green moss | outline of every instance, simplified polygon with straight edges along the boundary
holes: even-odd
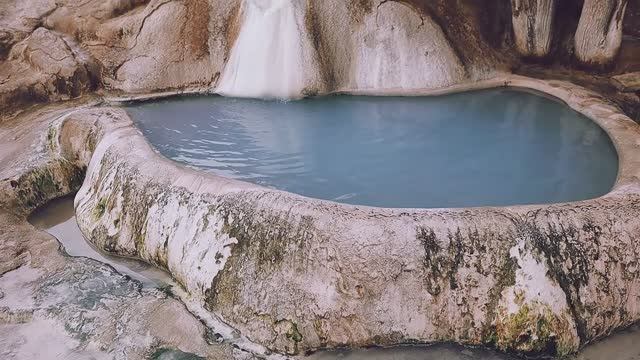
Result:
[[[245,279],[259,282],[277,273],[295,271],[303,266],[308,259],[306,249],[308,244],[314,237],[323,235],[315,228],[313,218],[304,216],[298,217],[287,211],[276,211],[264,208],[256,203],[255,194],[232,194],[221,198],[216,207],[211,209],[215,218],[222,219],[221,234],[238,240],[231,248],[231,254],[227,257],[223,268],[212,280],[210,288],[205,290],[205,306],[208,310],[221,312],[232,318],[245,309],[238,305],[244,303],[241,299]],[[303,340],[295,328],[289,333],[293,342]],[[246,263],[255,264],[249,269],[245,268]],[[216,256],[210,261],[217,261],[220,256]],[[239,307],[238,311],[232,312],[234,306]],[[288,324],[283,333],[289,331]]]
[[[16,193],[19,200],[22,203],[28,208],[33,208],[42,205],[47,201],[52,198],[60,195],[62,189],[58,183],[56,182],[53,174],[49,169],[45,168],[46,169],[37,169],[24,175],[18,180],[17,185]]]
[[[554,314],[548,306],[536,302],[532,304],[522,304],[516,313],[505,316],[497,321],[493,338],[495,346],[502,350],[514,350],[530,354],[549,354],[557,356],[565,356],[575,351],[572,341],[571,328],[570,322],[565,317]]]
[[[291,323],[291,326],[289,330],[286,334],[287,339],[289,339],[295,342],[296,343],[298,343],[302,341],[303,337],[298,330],[297,325],[296,323]]]
[[[49,127],[47,135],[47,142],[49,146],[52,151],[56,151],[56,150],[58,146],[57,132],[57,128],[53,125]]]
[[[106,210],[106,207],[107,199],[103,197],[98,202],[94,208],[92,213],[95,220],[99,220],[104,214]]]
[[[248,211],[244,213],[239,208],[234,208],[235,204],[220,211],[224,222],[222,231],[230,237],[238,240],[238,246],[245,254],[249,254],[257,260],[257,264],[260,269],[267,272],[271,272],[281,266],[288,254],[295,255],[296,251],[302,249],[315,232],[312,219],[304,216],[297,220],[287,213],[277,213],[273,214],[267,211]]]

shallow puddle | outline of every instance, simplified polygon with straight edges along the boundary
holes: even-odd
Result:
[[[57,238],[62,244],[69,255],[88,257],[111,265],[118,271],[142,282],[143,286],[152,287],[161,287],[175,284],[167,273],[140,261],[106,254],[98,250],[85,240],[75,220],[72,197],[66,197],[54,201],[34,213],[29,220],[36,227],[46,231]],[[449,344],[427,346],[399,346],[388,348],[380,348],[348,350],[323,351],[301,358],[305,360],[466,360],[515,360],[519,358],[487,349],[478,349]],[[573,358],[577,360],[640,360],[640,326],[636,325],[613,336],[589,346]],[[158,359],[189,359],[190,354],[168,351],[156,353]]]
[[[172,278],[165,272],[153,266],[137,260],[105,254],[86,241],[76,222],[72,197],[65,197],[51,202],[46,206],[33,213],[28,221],[37,228],[45,231],[57,238],[69,255],[91,258],[112,266],[119,272],[139,281],[146,287],[163,287],[174,284]]]
[[[443,345],[421,346],[399,346],[387,348],[379,348],[320,352],[307,357],[308,360],[395,360],[516,360],[517,358],[486,349],[465,348],[461,346],[449,344],[441,344]]]

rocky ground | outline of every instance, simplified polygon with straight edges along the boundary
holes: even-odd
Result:
[[[56,196],[74,191],[77,185],[47,174],[47,168],[59,166],[60,160],[50,146],[49,122],[55,119],[59,109],[52,109],[30,112],[4,124],[0,131],[0,179],[15,179],[0,190],[3,201],[0,206],[0,357],[4,359],[131,359],[162,358],[174,353],[213,359],[248,359],[252,356],[234,349],[228,344],[217,344],[216,337],[168,290],[142,287],[140,283],[116,272],[111,266],[86,258],[74,258],[67,255],[54,237],[36,229],[26,221],[26,214]],[[20,189],[43,186],[45,191],[33,196],[20,196]]]

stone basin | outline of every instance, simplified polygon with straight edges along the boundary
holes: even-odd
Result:
[[[262,349],[263,353],[300,354],[322,348],[380,346],[408,343],[452,342],[468,345],[484,345],[518,353],[564,355],[639,320],[636,236],[639,232],[637,138],[640,128],[632,120],[593,93],[569,83],[508,75],[446,91],[456,91],[507,86],[538,90],[562,100],[574,110],[593,120],[609,135],[619,159],[617,178],[610,192],[593,199],[562,203],[492,207],[423,209],[367,207],[310,198],[192,169],[163,157],[147,141],[123,109],[110,106],[85,106],[61,114],[51,125],[48,135],[50,150],[58,162],[34,175],[30,184],[82,174],[86,165],[86,177],[75,199],[76,221],[87,239],[102,250],[123,256],[135,257],[168,271],[184,288],[191,302],[207,313],[214,314]],[[36,190],[22,194],[22,202],[41,195]],[[111,106],[136,99],[110,99]],[[427,90],[423,95],[439,93]]]

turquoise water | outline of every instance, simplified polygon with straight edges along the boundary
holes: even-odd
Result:
[[[592,121],[554,100],[527,92],[507,89],[496,89],[437,97],[373,97],[335,96],[284,102],[204,96],[173,98],[129,105],[127,110],[149,141],[166,157],[213,173],[307,196],[352,204],[388,207],[458,207],[562,202],[593,198],[607,193],[615,182],[618,164],[616,151],[606,133]]]

